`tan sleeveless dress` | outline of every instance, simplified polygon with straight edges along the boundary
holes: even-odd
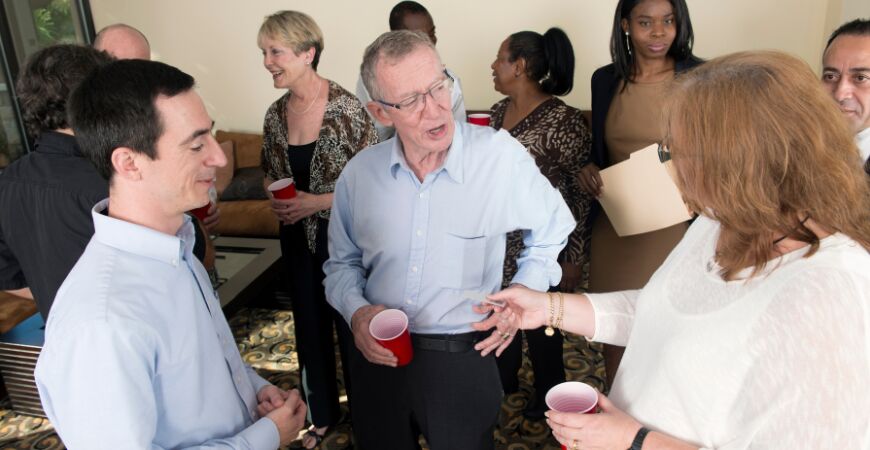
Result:
[[[604,292],[642,288],[680,240],[688,227],[688,222],[675,225],[658,231],[619,238],[603,210],[598,215],[592,228],[590,271],[590,292]],[[667,89],[673,80],[669,78],[661,82],[649,83],[630,83],[623,92],[620,84],[609,109],[605,124],[605,141],[607,145],[611,164],[619,163],[629,158],[630,153],[662,140],[664,131],[662,109]]]

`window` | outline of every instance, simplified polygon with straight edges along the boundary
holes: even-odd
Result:
[[[32,144],[25,135],[20,113],[14,93],[14,88],[20,69],[31,54],[47,46],[60,43],[73,43],[88,44],[93,40],[94,29],[88,0],[3,0],[0,12],[0,50],[2,69],[0,75],[0,170],[29,150]]]

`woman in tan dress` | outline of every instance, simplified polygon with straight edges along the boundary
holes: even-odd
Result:
[[[678,73],[696,66],[701,61],[692,54],[693,32],[685,0],[620,0],[615,13],[611,44],[612,64],[598,69],[592,76],[592,162],[581,170],[580,183],[586,191],[598,197],[604,188],[598,170],[628,159],[632,152],[663,140],[663,117],[661,112],[667,89]],[[661,230],[632,236],[618,237],[605,213],[599,209],[593,216],[590,264],[590,293],[642,288],[685,233],[689,223],[678,224]],[[612,383],[623,349],[605,344],[605,360],[608,386]]]

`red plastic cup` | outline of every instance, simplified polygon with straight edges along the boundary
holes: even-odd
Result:
[[[396,309],[387,309],[380,312],[372,318],[369,327],[370,334],[374,337],[379,344],[392,352],[398,359],[397,366],[405,366],[413,359],[413,352],[408,325],[408,319],[406,314],[400,310]]]
[[[596,390],[591,386],[585,383],[572,381],[560,383],[549,390],[545,397],[545,402],[550,409],[554,411],[587,414],[595,414],[598,400],[598,395]],[[567,446],[561,445],[562,450],[567,450]]]
[[[268,190],[272,193],[275,198],[282,199],[290,199],[296,197],[296,190],[293,178],[283,178],[272,183],[268,186]]]
[[[208,211],[211,206],[210,202],[205,205],[191,210],[191,213],[202,223],[208,215]]]
[[[478,113],[474,114],[469,114],[467,117],[467,121],[472,124],[484,126],[489,126],[491,121],[491,115],[484,113]]]

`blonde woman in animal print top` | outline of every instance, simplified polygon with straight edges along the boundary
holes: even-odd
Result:
[[[361,150],[377,142],[377,134],[372,122],[356,98],[337,84],[318,75],[316,70],[323,47],[322,33],[316,23],[307,15],[294,11],[281,11],[266,18],[259,32],[258,43],[263,53],[265,67],[271,74],[275,88],[288,90],[267,111],[264,119],[262,164],[266,185],[277,179],[294,177],[298,196],[288,200],[271,199],[271,208],[281,224],[280,235],[283,258],[287,265],[297,344],[304,389],[313,424],[301,442],[305,448],[314,448],[340,419],[333,336],[333,325],[337,331],[343,364],[345,380],[349,380],[347,359],[348,347],[353,341],[346,323],[325,300],[322,265],[328,258],[327,229],[335,182],[348,160]],[[349,397],[351,387],[345,382]]]

